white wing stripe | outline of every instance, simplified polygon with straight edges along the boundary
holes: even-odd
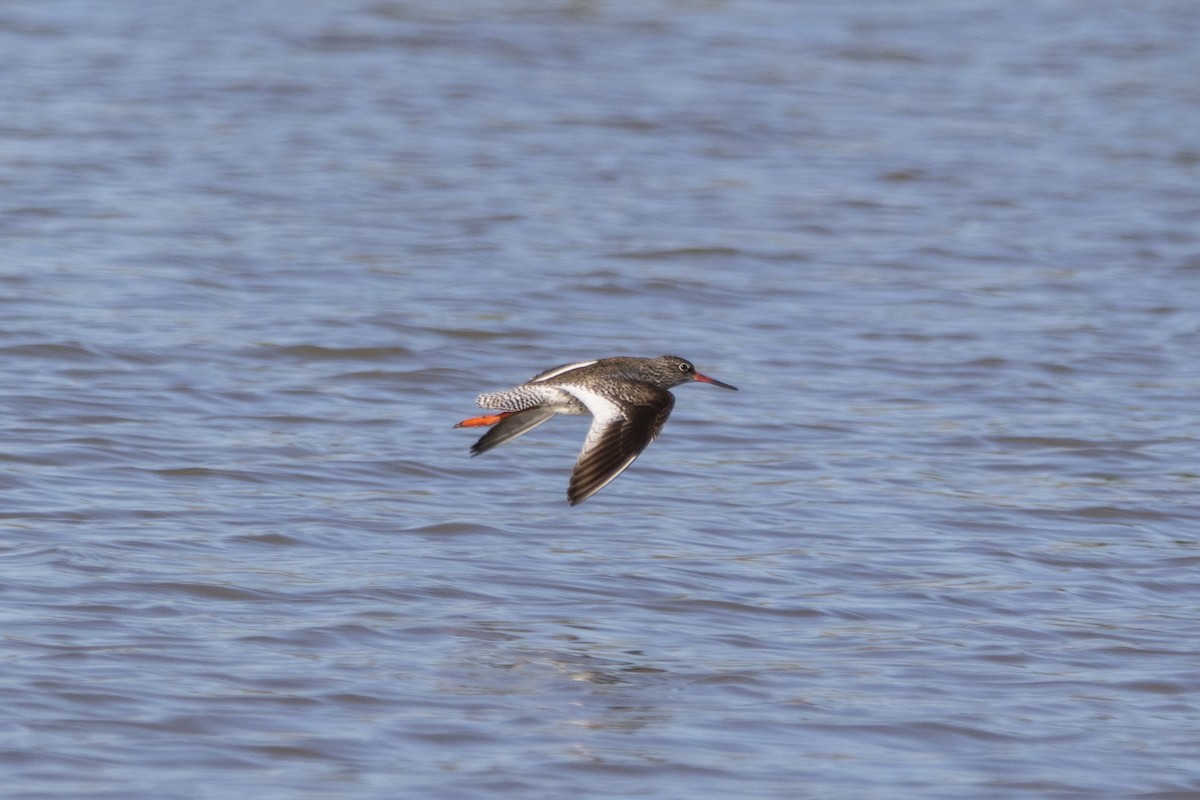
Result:
[[[597,363],[597,360],[589,360],[565,365],[541,375],[540,375],[528,382],[538,382],[542,382],[560,375],[575,369],[586,367]]]
[[[621,407],[603,395],[578,386],[567,385],[560,388],[572,395],[585,405],[592,414],[594,418],[584,442],[581,454],[586,453],[593,449],[603,436],[604,432],[617,420],[625,418]]]

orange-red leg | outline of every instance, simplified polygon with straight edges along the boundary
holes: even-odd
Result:
[[[490,426],[495,424],[517,412],[501,412],[503,413],[492,415],[487,415],[464,420],[456,424],[454,428],[467,427],[477,427]]]

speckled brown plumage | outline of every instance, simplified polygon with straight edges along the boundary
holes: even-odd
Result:
[[[621,474],[658,435],[675,405],[670,388],[695,380],[733,390],[737,388],[697,373],[691,363],[674,355],[655,358],[616,357],[566,364],[541,372],[525,383],[505,391],[486,393],[477,398],[479,406],[499,413],[464,420],[454,427],[494,426],[470,448],[475,456],[532,430],[558,414],[575,415],[592,414],[594,418],[573,471],[568,488],[568,501],[572,506],[585,501]]]

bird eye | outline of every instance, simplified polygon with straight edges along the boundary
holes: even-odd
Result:
[[[688,363],[684,362],[677,365],[681,372],[685,373],[689,373],[694,371],[694,367]]]

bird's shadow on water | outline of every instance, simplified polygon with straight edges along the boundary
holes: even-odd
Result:
[[[531,703],[539,709],[558,708],[576,726],[592,730],[631,732],[670,722],[671,711],[659,701],[669,685],[681,679],[671,668],[636,650],[610,652],[613,648],[567,629],[576,624],[562,619],[559,632],[550,636],[554,643],[537,644],[530,640],[543,635],[518,626],[510,626],[484,620],[444,629],[446,634],[462,642],[450,660],[440,666],[439,689],[449,694],[510,698],[522,707]]]

